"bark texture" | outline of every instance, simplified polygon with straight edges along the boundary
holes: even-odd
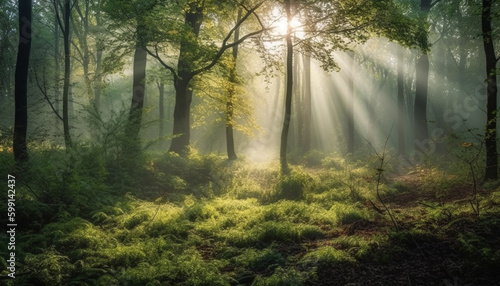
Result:
[[[31,23],[32,19],[32,0],[20,0],[18,8],[19,10],[19,39],[15,77],[15,117],[14,130],[13,149],[16,162],[21,163],[28,161],[28,155],[26,143],[28,119],[27,102],[27,94],[28,76],[30,53],[31,49],[32,27]]]

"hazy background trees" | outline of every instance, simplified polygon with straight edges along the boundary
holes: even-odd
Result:
[[[407,163],[415,164],[438,152],[446,153],[448,143],[458,139],[487,145],[489,165],[495,171],[496,123],[495,85],[497,57],[498,3],[494,1],[479,4],[468,1],[369,1],[360,6],[357,1],[245,1],[241,2],[183,1],[124,1],[54,1],[50,3],[34,3],[34,35],[27,88],[28,116],[27,142],[72,146],[71,141],[84,142],[91,138],[105,138],[98,134],[125,111],[129,114],[126,138],[136,137],[139,148],[157,146],[185,155],[190,146],[209,152],[224,152],[234,159],[239,154],[262,159],[277,158],[282,148],[281,158],[315,149],[327,152],[351,153],[365,150],[366,140],[378,145],[390,133],[390,142]],[[2,108],[6,111],[2,116],[2,134],[14,134],[14,63],[11,58],[16,52],[17,2],[2,1],[0,19],[3,28],[0,40]],[[285,61],[287,36],[291,42],[293,62]],[[286,3],[290,8],[290,26],[286,24]],[[280,136],[288,128],[288,136]],[[149,144],[161,140],[165,144]]]

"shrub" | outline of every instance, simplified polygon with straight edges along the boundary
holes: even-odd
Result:
[[[262,276],[258,276],[254,281],[252,285],[257,286],[297,286],[304,285],[305,278],[303,273],[298,271],[293,268],[286,268],[278,267],[275,271],[271,276],[267,278],[263,278]]]
[[[336,218],[337,223],[342,225],[345,224],[349,224],[354,223],[361,220],[369,220],[370,215],[366,209],[362,208],[358,203],[354,204],[348,204],[337,202],[331,206],[330,211],[334,213]]]
[[[277,199],[300,200],[304,198],[305,194],[313,188],[314,181],[312,177],[305,173],[300,171],[293,170],[289,175],[282,174],[278,182],[275,186],[275,193],[274,198]]]
[[[325,157],[325,154],[322,152],[318,150],[310,150],[304,155],[303,160],[304,164],[309,167],[321,167],[323,161]]]
[[[234,258],[235,263],[244,267],[255,271],[272,270],[281,265],[285,264],[285,259],[280,253],[276,251],[271,248],[267,248],[263,250],[249,249],[245,250],[242,254]]]
[[[347,262],[353,263],[356,260],[347,253],[341,250],[338,250],[330,246],[324,246],[319,248],[318,248],[313,251],[309,252],[302,258],[301,263],[307,265],[312,266],[316,266],[320,269],[325,269],[332,266],[332,265]]]
[[[265,243],[278,242],[299,242],[304,239],[315,239],[322,238],[324,235],[320,228],[316,226],[299,224],[294,224],[286,222],[276,222],[266,222],[258,226],[253,230],[258,241]]]

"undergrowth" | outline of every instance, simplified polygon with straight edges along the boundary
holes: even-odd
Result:
[[[500,258],[498,207],[500,203],[500,191],[493,185],[481,193],[482,216],[476,218],[466,200],[453,195],[457,184],[451,183],[454,175],[445,170],[430,166],[421,166],[413,170],[412,180],[382,179],[380,186],[381,194],[401,223],[400,231],[393,228],[386,215],[376,207],[376,161],[311,152],[286,176],[281,175],[277,164],[252,164],[244,160],[228,161],[216,155],[200,155],[193,149],[186,159],[172,153],[144,153],[133,163],[121,161],[118,147],[109,150],[94,144],[78,145],[70,153],[55,147],[31,152],[32,164],[24,173],[18,173],[16,218],[20,226],[16,238],[17,277],[15,281],[3,278],[1,282],[7,285],[343,285],[349,283],[372,285],[369,281],[377,281],[377,268],[386,269],[384,265],[411,269],[402,274],[396,270],[391,275],[407,281],[409,277],[419,277],[417,260],[424,260],[440,269],[458,268],[458,273],[432,272],[434,278],[421,278],[444,281],[451,276],[459,280],[477,282],[477,275],[482,275],[484,285],[499,274]],[[14,165],[9,152],[0,152],[2,174],[7,174]],[[7,275],[6,247],[0,250],[1,275]],[[6,246],[7,236],[3,235],[0,242]]]

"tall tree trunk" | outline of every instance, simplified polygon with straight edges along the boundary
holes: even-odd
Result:
[[[292,20],[291,7],[291,0],[284,0],[287,19],[286,46],[287,50],[286,55],[286,83],[285,106],[285,110],[283,126],[281,137],[280,152],[280,158],[281,172],[288,175],[290,171],[288,166],[287,159],[287,146],[288,134],[290,125],[291,117],[292,96],[293,74],[293,50],[292,39],[291,35],[292,29],[290,24]]]
[[[102,82],[102,62],[104,46],[104,42],[102,38],[101,32],[99,32],[96,39],[96,66],[95,75],[94,92],[94,96],[93,103],[94,107],[99,114],[100,111],[101,100]],[[101,27],[102,23],[100,2],[98,2],[98,7],[96,13],[96,24],[99,30]]]
[[[63,17],[64,27],[63,31],[64,53],[64,71],[63,94],[63,129],[64,135],[65,145],[68,150],[72,145],[69,123],[69,100],[70,78],[71,74],[70,57],[70,17],[71,5],[70,0],[64,0],[64,10]]]
[[[296,87],[292,91],[292,98],[294,99],[292,103],[291,112],[294,116],[290,122],[290,129],[288,135],[287,150],[295,150],[300,147],[301,130],[300,127],[302,123],[302,117],[300,108],[301,104],[301,91],[299,87],[301,86],[300,81],[301,80],[300,73],[301,75],[300,63],[296,52],[293,57],[294,59],[293,64],[292,75],[293,73],[292,81]]]
[[[415,148],[417,149],[423,142],[423,141],[428,139],[427,110],[428,84],[428,78],[429,66],[428,55],[424,53],[420,57],[417,61],[416,76],[416,86],[414,111],[415,121],[415,141],[416,143]]]
[[[177,153],[182,156],[187,155],[190,142],[190,112],[193,92],[190,85],[190,82],[193,76],[189,64],[189,55],[188,55],[190,43],[187,41],[181,41],[179,58],[177,63],[178,77],[174,85],[176,91],[174,112],[173,131],[173,137],[169,151]],[[185,15],[185,24],[190,27],[195,37],[198,37],[203,16],[203,8],[195,3],[191,7],[187,7],[187,11]]]
[[[173,137],[169,151],[177,153],[182,156],[186,156],[188,151],[190,139],[190,109],[192,98],[193,91],[188,88],[190,78],[179,78],[176,85],[175,92],[175,98],[173,130]]]
[[[429,137],[428,131],[427,108],[428,87],[429,65],[427,51],[424,51],[417,61],[416,66],[416,89],[415,94],[414,117],[414,122],[415,126],[414,130],[415,134],[415,152]],[[427,16],[432,6],[432,0],[420,0],[420,9],[422,13],[423,20],[420,29],[425,30],[424,24],[427,20]]]
[[[486,154],[486,167],[484,180],[496,180],[498,177],[498,158],[496,142],[497,136],[497,83],[496,76],[497,78],[496,64],[497,60],[494,47],[494,42],[492,36],[491,18],[492,0],[482,0],[482,32],[484,49],[486,57],[487,94],[487,117],[485,138]]]
[[[414,97],[415,93],[413,91],[414,81],[415,77],[413,73],[408,72],[406,79],[405,86],[405,96],[407,100],[406,111],[408,115],[407,130],[414,130],[415,124],[414,110],[415,112],[414,105],[415,102]],[[407,136],[408,142],[414,142],[415,138],[415,132],[408,132]],[[408,148],[409,148],[408,152],[412,152],[415,144],[409,144]],[[414,59],[414,55],[410,58]]]
[[[234,97],[236,96],[235,87],[237,83],[237,75],[236,66],[238,54],[238,44],[232,48],[232,58],[233,64],[230,71],[230,87],[228,91],[228,96],[226,104],[226,144],[228,159],[233,160],[237,158],[235,150],[234,141],[233,123],[234,103]],[[239,25],[234,32],[234,37],[233,42],[239,41],[240,27]],[[241,20],[242,13],[241,9],[238,9],[237,22]]]
[[[405,111],[404,100],[404,56],[402,47],[398,47],[398,51],[397,74],[397,102],[398,108],[397,112],[398,130],[398,150],[399,154],[404,155],[405,153],[405,124],[404,115]]]
[[[350,53],[348,54],[350,61],[350,66],[348,72],[347,84],[348,88],[348,93],[345,99],[347,107],[346,109],[347,115],[347,153],[354,153],[355,149],[354,142],[355,133],[354,126],[354,101],[355,97],[354,76],[354,63],[355,65],[354,57],[354,53]]]
[[[303,94],[304,101],[303,110],[303,135],[302,148],[304,153],[308,152],[311,147],[311,126],[312,108],[311,85],[311,59],[309,54],[305,54],[307,55],[303,55],[304,75]]]
[[[101,43],[99,43],[99,39],[98,38],[96,57],[96,66],[95,75],[94,92],[94,96],[93,103],[94,107],[99,114],[100,111],[101,96],[102,84],[102,62],[103,48]]]
[[[54,44],[55,48],[54,52],[55,74],[55,107],[56,113],[61,114],[59,113],[60,109],[60,66],[59,59],[60,61],[59,46],[59,31],[60,31],[59,27],[57,13],[55,19],[54,24],[55,22],[54,30],[55,42]],[[55,117],[57,127],[60,124],[59,117]]]
[[[32,26],[32,0],[19,0],[18,13],[19,11],[19,39],[15,77],[15,116],[14,131],[13,148],[15,160],[19,163],[28,162],[28,155],[26,143],[28,118],[27,103],[27,91],[28,77],[29,61],[31,48]]]
[[[86,88],[87,97],[90,103],[92,103],[94,98],[93,94],[92,85],[92,80],[89,75],[90,61],[90,53],[88,45],[89,21],[89,14],[90,10],[89,5],[89,1],[84,1],[84,11],[82,11],[77,1],[75,5],[75,8],[80,18],[81,22],[81,31],[78,30],[76,24],[75,27],[74,32],[76,35],[81,48],[80,52],[82,57],[82,65],[84,76],[84,80]]]
[[[164,83],[157,82],[157,85],[159,93],[159,144],[160,148],[163,148],[164,136],[165,132],[164,128],[165,122],[165,110],[164,103],[165,105],[164,98]]]
[[[136,144],[135,140],[139,139],[139,133],[141,125],[142,117],[142,111],[144,103],[145,90],[146,70],[147,52],[139,43],[135,50],[134,56],[133,67],[133,91],[130,110],[129,119],[129,124],[130,124],[128,132],[131,140],[133,140],[131,144]]]

